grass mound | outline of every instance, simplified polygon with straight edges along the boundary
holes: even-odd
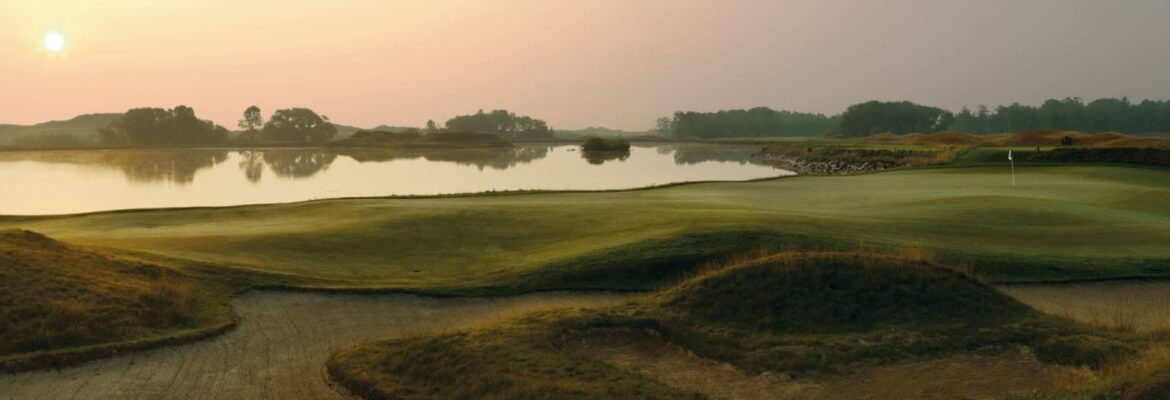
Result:
[[[1105,334],[1038,314],[977,281],[934,264],[916,253],[883,254],[859,253],[784,253],[739,261],[707,271],[676,286],[622,306],[600,310],[567,310],[536,315],[506,324],[467,332],[386,341],[350,349],[333,356],[327,366],[334,379],[367,398],[554,398],[577,399],[628,398],[681,398],[694,396],[600,362],[566,344],[585,334],[614,330],[646,332],[705,358],[726,362],[751,373],[775,371],[797,374],[833,372],[858,363],[880,363],[967,352],[1013,351],[1030,346],[1041,360],[1098,367],[1109,361],[1135,353],[1134,345],[1113,334]]]
[[[1133,164],[1165,167],[1170,166],[1170,149],[1140,148],[1060,148],[1052,150],[1030,154],[1023,160],[1034,162],[1099,162]]]
[[[1026,313],[1026,308],[991,288],[957,272],[935,266],[924,260],[898,256],[855,253],[815,253],[811,254],[785,254],[762,259],[716,272],[687,282],[665,293],[665,304],[691,317],[716,323],[741,325],[745,328],[781,332],[847,332],[871,330],[883,325],[898,325],[968,321],[989,321]]]
[[[183,274],[168,268],[120,258],[92,251],[74,248],[33,232],[16,230],[0,232],[0,327],[0,357],[22,353],[128,340],[158,334],[190,323],[193,311],[192,284]]]
[[[962,132],[949,131],[947,132],[942,132],[917,136],[909,139],[913,144],[924,145],[957,145],[966,146],[982,144],[984,141],[982,138]]]

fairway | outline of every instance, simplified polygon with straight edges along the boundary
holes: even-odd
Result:
[[[72,216],[0,218],[0,228],[27,228],[70,243],[142,252],[294,276],[315,285],[447,289],[503,285],[574,260],[600,260],[621,264],[622,252],[642,254],[686,234],[698,235],[698,244],[725,231],[769,237],[761,242],[772,247],[919,247],[935,253],[944,261],[969,264],[993,281],[1010,282],[1170,276],[1170,181],[1170,171],[1148,169],[1093,166],[1026,167],[1017,171],[1018,186],[1013,188],[1007,167],[918,169],[848,176],[795,177],[753,182],[687,184],[654,189],[605,192],[561,192],[402,199],[342,199],[278,205],[114,212]]]

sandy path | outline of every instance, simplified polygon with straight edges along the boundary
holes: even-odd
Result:
[[[1122,327],[1139,331],[1170,330],[1170,281],[1130,281],[1128,282],[1113,282],[1037,285],[1015,285],[998,287],[1001,291],[1040,311],[1069,318],[1080,322],[1111,327]]]
[[[533,311],[564,307],[589,307],[616,304],[627,298],[622,295],[551,293],[499,298],[442,299],[403,295],[385,295],[373,296],[262,292],[242,296],[234,301],[235,312],[243,318],[238,328],[217,338],[192,344],[115,357],[56,372],[44,371],[0,376],[0,400],[39,399],[349,399],[329,385],[323,365],[330,354],[340,347],[380,338],[418,334],[468,327],[514,317]]]
[[[843,375],[794,380],[783,374],[748,375],[730,365],[699,357],[650,335],[621,331],[600,331],[574,338],[569,343],[568,349],[682,390],[702,393],[714,399],[735,400],[827,400],[890,399],[922,400],[995,399],[1012,394],[1023,394],[1045,389],[1060,388],[1083,381],[1087,376],[1084,371],[1041,363],[1027,352],[990,356],[966,355],[880,366],[862,367]]]

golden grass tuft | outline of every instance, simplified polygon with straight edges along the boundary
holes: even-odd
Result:
[[[156,265],[134,261],[95,251],[71,247],[30,231],[2,231],[0,235],[0,306],[0,357],[4,356],[136,339],[185,326],[194,310],[194,291],[192,282],[180,272]]]

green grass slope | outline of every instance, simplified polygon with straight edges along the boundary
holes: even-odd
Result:
[[[190,276],[172,268],[69,246],[32,232],[24,231],[0,231],[0,327],[0,361],[9,361],[13,356],[168,335],[187,329],[207,324],[211,319],[198,298],[203,290]]]
[[[911,254],[851,253],[783,253],[739,262],[694,277],[674,287],[630,304],[605,310],[552,312],[473,331],[377,342],[346,350],[333,356],[327,366],[334,379],[369,399],[483,398],[487,399],[526,398],[600,399],[605,398],[681,398],[697,395],[672,390],[639,376],[634,376],[565,347],[566,338],[614,329],[647,331],[703,357],[726,362],[748,372],[780,371],[793,374],[824,373],[859,363],[884,363],[960,353],[1012,351],[1019,346],[1031,347],[1041,359],[1051,362],[1098,367],[1133,354],[1144,342],[1129,336],[1102,333],[1043,316],[975,280]]]
[[[690,235],[710,235],[712,252],[739,251],[732,241],[718,239],[726,232],[756,232],[761,237],[750,245],[777,248],[856,248],[859,244],[881,248],[919,247],[935,253],[943,262],[967,264],[997,282],[1043,281],[1170,276],[1170,209],[1162,199],[1170,198],[1170,171],[1100,166],[1018,167],[1016,187],[1012,187],[1007,165],[994,167],[918,169],[849,176],[788,178],[753,182],[688,184],[649,190],[387,199],[356,199],[228,208],[131,211],[56,217],[0,217],[0,228],[25,228],[78,244],[125,249],[230,266],[334,281],[337,285],[418,288],[499,286],[537,275],[547,267],[631,249],[677,248],[686,240],[705,242]]]

